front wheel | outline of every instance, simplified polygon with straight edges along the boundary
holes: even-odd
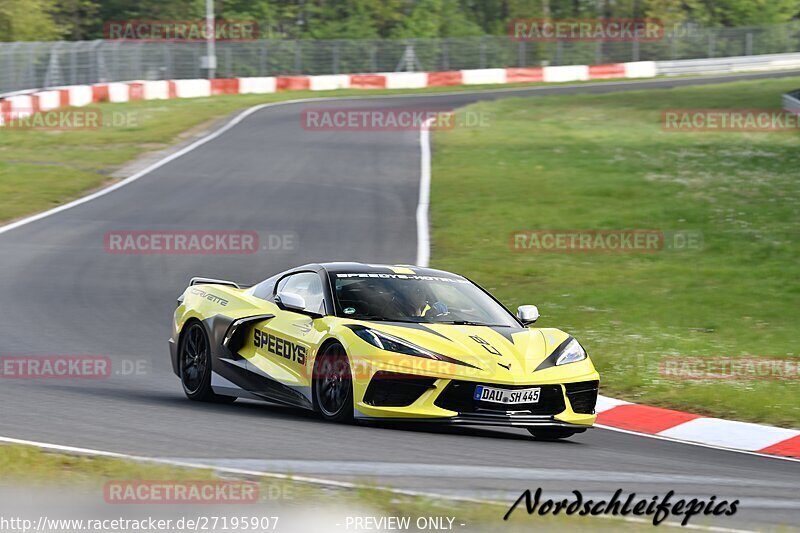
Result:
[[[554,427],[542,427],[538,428],[528,428],[528,430],[537,440],[552,441],[568,438],[577,433],[582,432],[582,430],[574,430],[566,428]]]
[[[182,336],[179,352],[180,370],[180,377],[185,395],[191,400],[222,403],[231,403],[237,399],[229,396],[221,396],[214,393],[211,386],[211,353],[209,340],[204,327],[198,322],[191,322]]]
[[[350,422],[353,418],[353,391],[351,370],[346,352],[339,343],[329,345],[317,358],[314,367],[314,402],[322,417],[329,421],[340,422]]]

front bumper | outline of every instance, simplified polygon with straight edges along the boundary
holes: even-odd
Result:
[[[503,427],[534,427],[545,426],[584,429],[592,426],[596,420],[595,408],[599,378],[596,372],[573,377],[574,381],[555,383],[502,384],[478,380],[477,381],[394,374],[388,377],[377,371],[368,381],[354,383],[355,417],[361,420],[374,420],[404,422],[432,422],[457,425],[477,425]],[[534,404],[510,405],[492,404],[473,399],[473,393],[477,385],[514,389],[533,387],[541,387],[539,401]],[[379,390],[376,386],[382,379],[388,379]],[[382,389],[389,392],[380,394]]]

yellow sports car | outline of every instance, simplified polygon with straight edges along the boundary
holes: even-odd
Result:
[[[188,399],[229,403],[240,397],[281,403],[313,410],[331,421],[404,421],[522,427],[540,439],[559,439],[584,431],[594,423],[599,376],[580,342],[558,329],[531,327],[539,316],[536,306],[520,306],[515,316],[485,290],[464,277],[449,272],[413,266],[395,266],[354,263],[307,264],[278,274],[248,288],[229,281],[195,277],[179,299],[170,340],[171,363]]]

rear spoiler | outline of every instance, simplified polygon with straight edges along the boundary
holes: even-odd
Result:
[[[212,278],[198,277],[192,277],[189,286],[192,286],[200,284],[211,284],[229,286],[239,289],[243,288],[238,283],[231,281],[216,279]]]

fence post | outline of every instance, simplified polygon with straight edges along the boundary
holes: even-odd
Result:
[[[486,68],[486,44],[485,42],[486,36],[481,36],[480,41],[480,64],[479,68],[484,69]]]
[[[520,41],[518,44],[518,67],[523,69],[526,65],[526,58],[525,41]]]
[[[602,40],[598,40],[597,42],[596,40],[595,55],[595,64],[599,64],[598,65],[603,63],[603,47],[602,49],[603,42]]]
[[[746,33],[746,44],[745,55],[749,56],[752,55],[753,47],[753,36],[751,32]]]
[[[377,46],[373,41],[370,46],[370,62],[371,72],[375,73],[378,69],[377,64]]]
[[[166,77],[162,78],[167,80],[176,78],[175,74],[173,52],[173,43],[168,42],[164,43],[165,49],[165,59],[166,67],[164,71],[165,76]]]
[[[442,40],[442,63],[441,63],[443,71],[448,71],[450,62],[449,61],[449,40],[446,38]]]
[[[294,41],[294,74],[301,74],[302,64],[302,52],[300,46],[300,42],[297,38]]]
[[[564,41],[561,40],[557,41],[556,52],[555,65],[561,65],[562,63],[563,51],[563,42]]]
[[[334,41],[332,50],[333,60],[332,70],[333,74],[339,74],[339,43],[341,43],[338,40]]]
[[[27,74],[28,80],[26,83],[28,87],[38,87],[36,78],[35,65],[35,52],[34,48],[35,44],[32,43],[28,48],[27,69]]]
[[[709,58],[711,58],[715,57],[715,34],[713,31],[709,31],[708,34],[708,52],[707,54]]]
[[[262,45],[260,49],[259,58],[259,72],[261,76],[268,76],[267,69],[268,41],[266,39],[262,41]]]

